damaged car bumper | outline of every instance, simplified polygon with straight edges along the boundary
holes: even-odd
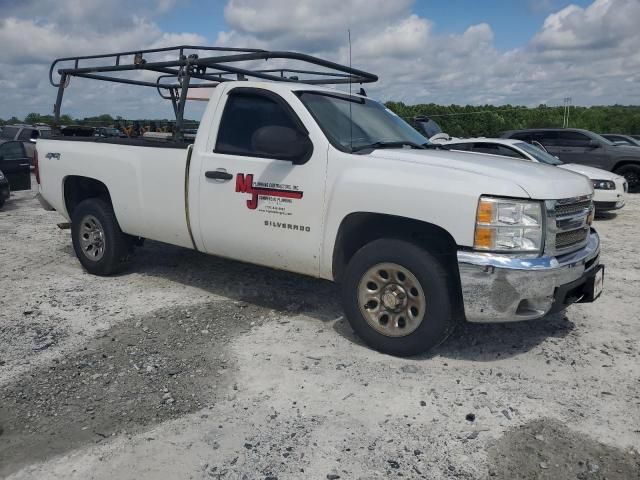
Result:
[[[559,256],[545,256],[530,258],[460,250],[457,254],[466,319],[471,322],[505,322],[538,319],[551,312],[560,311],[575,302],[589,302],[596,299],[602,288],[604,266],[599,264],[600,243],[598,234],[592,229],[586,245],[579,250]]]

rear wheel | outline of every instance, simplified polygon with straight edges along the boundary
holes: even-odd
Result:
[[[392,239],[382,239],[373,242],[360,249],[353,257],[347,267],[343,284],[343,302],[347,318],[355,332],[372,348],[391,355],[408,356],[425,352],[443,342],[455,327],[447,274],[438,260],[427,251],[410,242]]]
[[[89,273],[100,275],[109,275],[121,271],[127,266],[132,246],[127,235],[122,232],[118,224],[112,206],[107,202],[98,198],[93,198],[82,201],[75,209],[72,215],[72,239],[75,252],[80,262]]]
[[[622,166],[615,170],[615,173],[624,177],[628,184],[628,191],[631,192],[636,193],[640,192],[640,165],[631,164],[627,164]]]

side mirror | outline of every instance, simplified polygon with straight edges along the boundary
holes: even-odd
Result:
[[[253,150],[269,157],[289,161],[295,164],[303,164],[309,159],[313,150],[313,145],[307,134],[288,127],[278,126],[265,126],[257,130],[253,135],[251,141]]]
[[[600,143],[592,139],[591,139],[585,144],[586,148],[589,148],[594,149],[600,147]]]

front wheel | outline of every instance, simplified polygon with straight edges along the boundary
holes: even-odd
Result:
[[[410,242],[392,239],[380,239],[362,247],[353,257],[347,267],[342,288],[343,303],[347,318],[355,332],[371,347],[381,352],[399,356],[409,356],[425,352],[443,342],[455,326],[447,273],[439,261],[429,252]]]
[[[628,164],[622,166],[615,170],[615,173],[624,177],[627,182],[628,186],[628,191],[634,193],[640,192],[640,165],[632,164]]]
[[[132,246],[128,238],[121,230],[115,216],[112,206],[107,202],[98,198],[90,198],[79,203],[72,213],[72,240],[75,253],[83,267],[90,273],[103,276],[119,272],[127,266]]]

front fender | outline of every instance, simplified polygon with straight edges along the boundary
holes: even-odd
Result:
[[[332,176],[333,165],[330,163],[327,187],[327,203],[324,235],[322,243],[320,273],[323,278],[332,278],[333,253],[341,223],[350,214],[362,212],[379,213],[423,221],[437,226],[448,232],[459,246],[472,246],[475,226],[475,219],[478,200],[481,195],[490,194],[498,196],[528,198],[527,192],[514,183],[506,182],[461,170],[420,165],[396,165],[382,164],[371,158],[371,164],[365,167],[358,165],[348,166]]]

